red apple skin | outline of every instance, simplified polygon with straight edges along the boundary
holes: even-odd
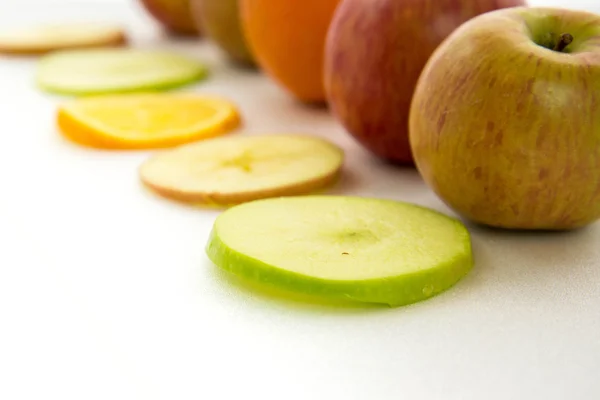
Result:
[[[537,231],[542,230],[569,230],[583,227],[600,219],[600,16],[584,12],[535,8],[516,8],[486,14],[464,24],[436,50],[423,70],[415,91],[410,116],[410,141],[417,168],[424,180],[443,201],[458,214],[478,224],[501,229]],[[574,40],[567,52],[554,51],[536,44],[535,37],[573,33]]]
[[[333,114],[359,143],[375,155],[392,163],[410,165],[414,164],[408,139],[408,116],[414,88],[422,69],[435,48],[457,27],[474,16],[497,9],[525,5],[524,0],[344,0],[338,7],[329,29],[326,44],[325,68],[324,77],[328,103]]]
[[[139,0],[141,4],[150,15],[168,31],[177,35],[196,36],[200,34],[196,21],[193,18],[190,8],[190,4],[189,0]]]

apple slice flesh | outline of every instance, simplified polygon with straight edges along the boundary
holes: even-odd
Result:
[[[160,153],[151,157],[142,164],[139,171],[142,182],[151,189],[164,197],[190,203],[221,205],[231,205],[269,197],[303,194],[325,187],[336,180],[339,175],[343,161],[343,150],[327,140],[306,135],[290,134],[270,134],[253,136],[231,136],[207,139]]]
[[[39,64],[36,77],[39,87],[47,91],[61,94],[76,95],[92,95],[159,90],[164,90],[182,86],[204,78],[207,72],[206,67],[198,61],[170,51],[148,50],[121,48],[89,49],[67,50],[57,52],[44,56]]]
[[[37,55],[59,50],[86,48],[120,46],[126,44],[127,38],[123,29],[117,25],[94,23],[69,23],[71,24],[33,26],[16,29],[8,29],[0,32],[0,53]]]
[[[206,248],[207,255],[217,266],[248,279],[289,291],[334,299],[342,299],[399,306],[425,300],[450,288],[469,272],[473,265],[470,235],[465,226],[459,221],[433,210],[412,204],[390,200],[344,196],[298,196],[254,201],[231,208],[219,215],[214,223]]]

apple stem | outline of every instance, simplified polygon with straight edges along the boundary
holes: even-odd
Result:
[[[563,33],[560,37],[559,41],[558,41],[553,49],[554,51],[561,52],[570,44],[571,44],[574,39],[572,35],[568,33]]]

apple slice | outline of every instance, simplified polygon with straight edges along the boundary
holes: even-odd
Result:
[[[68,24],[31,26],[17,29],[7,29],[0,32],[0,53],[32,55],[37,55],[59,50],[82,48],[107,47],[124,45],[127,41],[126,34],[120,26],[100,23],[66,23]]]
[[[139,171],[142,182],[157,193],[168,198],[191,203],[199,203],[221,205],[229,205],[269,197],[303,194],[325,187],[337,179],[343,163],[343,151],[335,145],[324,139],[305,135],[281,135],[233,136],[214,138],[183,146],[152,156],[142,164]]]
[[[411,204],[389,200],[342,196],[306,196],[259,200],[232,207],[218,216],[213,226],[206,248],[207,255],[217,266],[253,281],[293,292],[334,299],[342,299],[399,306],[425,300],[450,288],[470,271],[473,265],[470,234],[461,222],[430,209]]]
[[[43,89],[51,92],[74,95],[83,95],[106,94],[120,92],[138,92],[154,90],[165,90],[185,85],[204,78],[207,72],[206,67],[198,61],[169,51],[133,49],[124,48],[114,49],[90,49],[68,50],[58,52],[44,56],[39,64],[36,77],[38,85]]]

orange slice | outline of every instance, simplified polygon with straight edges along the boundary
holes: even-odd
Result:
[[[120,46],[127,44],[127,36],[121,26],[97,23],[67,23],[69,24],[32,26],[0,30],[0,53],[31,55],[37,55],[59,50],[82,48],[107,47]]]
[[[110,149],[142,149],[170,147],[223,134],[235,128],[240,124],[241,118],[235,105],[227,100],[219,97],[190,94],[121,94],[82,98],[63,105],[59,109],[57,115],[57,123],[63,135],[76,143],[92,147]]]

